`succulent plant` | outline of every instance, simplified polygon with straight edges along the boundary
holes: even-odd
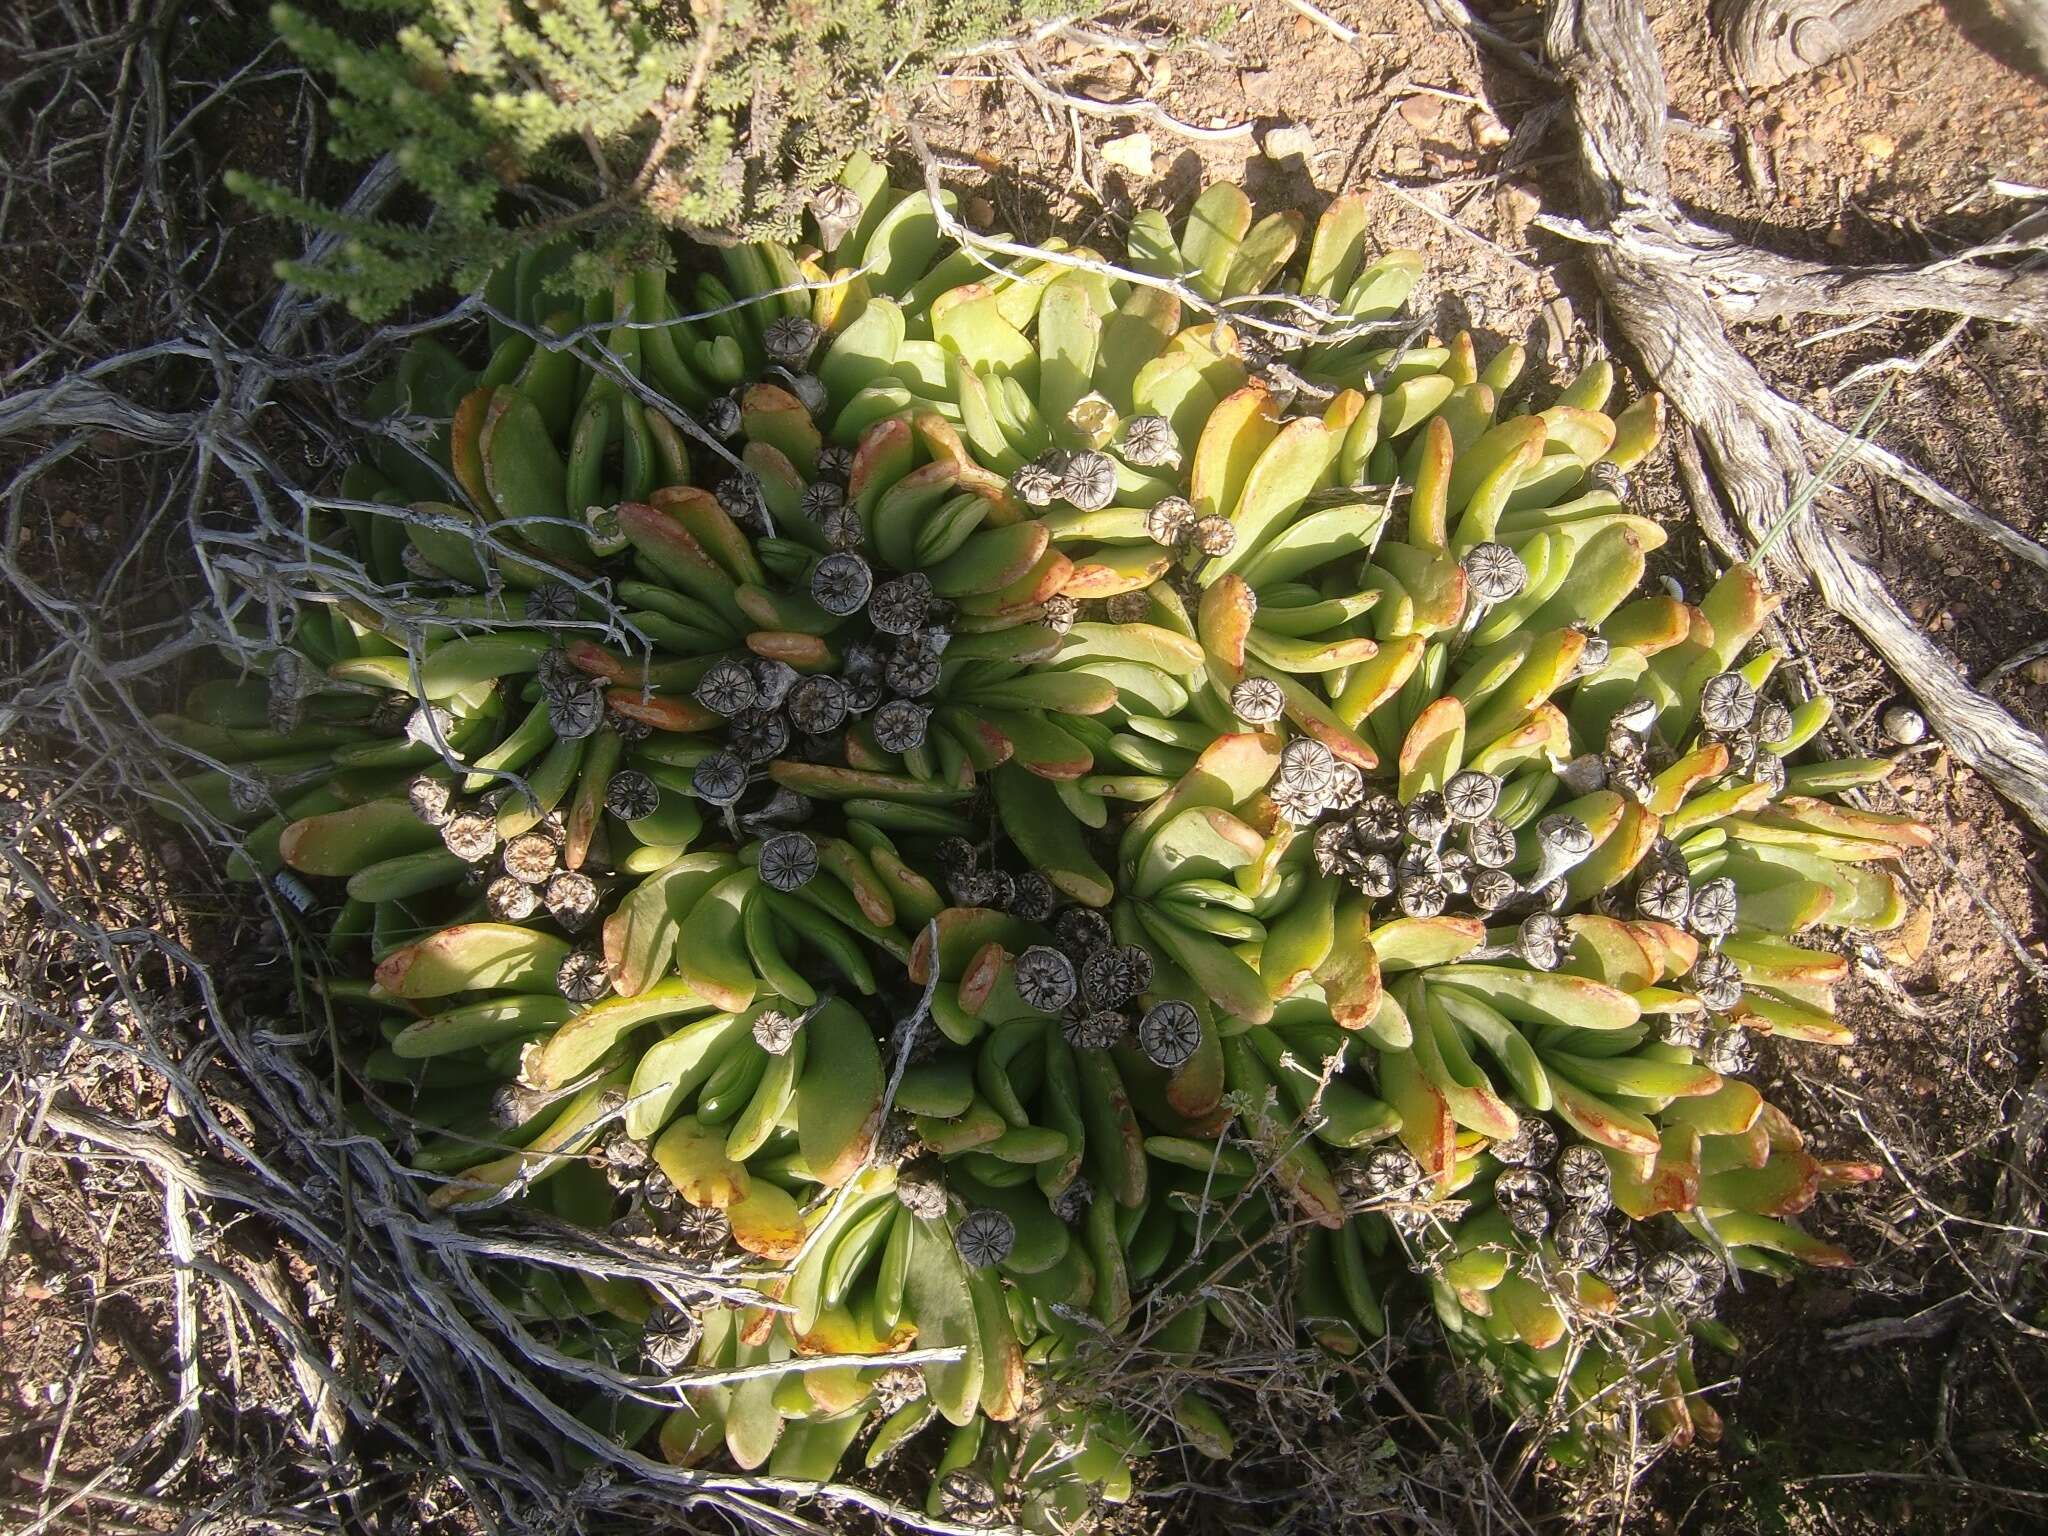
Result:
[[[1892,863],[1927,830],[1831,798],[1883,778],[1888,762],[1799,762],[1828,706],[1772,698],[1777,653],[1756,644],[1775,600],[1740,566],[1694,603],[1637,591],[1664,532],[1612,488],[1656,443],[1655,397],[1608,415],[1613,369],[1595,362],[1543,412],[1501,416],[1521,349],[1479,363],[1470,340],[1385,343],[1421,268],[1408,252],[1366,259],[1363,203],[1337,199],[1296,261],[1304,221],[1211,186],[1177,235],[1159,212],[1138,215],[1122,265],[1056,245],[1015,261],[950,247],[933,204],[855,166],[811,248],[720,251],[734,309],[685,322],[652,268],[591,314],[555,316],[514,272],[522,318],[476,375],[432,343],[417,348],[384,403],[446,420],[426,463],[388,454],[351,472],[331,543],[394,599],[305,604],[269,688],[207,683],[167,729],[228,767],[185,788],[246,833],[237,872],[343,881],[329,942],[375,976],[331,991],[377,1018],[361,1076],[410,1087],[430,1133],[410,1153],[449,1212],[510,1196],[719,1265],[741,1253],[779,1267],[769,1308],[659,1312],[641,1287],[528,1267],[505,1282],[532,1316],[583,1315],[663,1373],[940,1347],[944,1362],[784,1371],[696,1389],[657,1429],[665,1455],[827,1479],[871,1420],[870,1466],[943,1417],[932,1509],[1051,1526],[1128,1489],[1144,1426],[1062,1392],[1063,1368],[1158,1307],[1153,1350],[1190,1358],[1211,1322],[1201,1283],[1254,1243],[1284,1250],[1304,1331],[1342,1354],[1427,1297],[1453,1344],[1550,1430],[1561,1453],[1598,1436],[1631,1393],[1673,1434],[1713,1425],[1688,1354],[1728,1273],[1848,1261],[1790,1221],[1822,1190],[1876,1175],[1809,1155],[1789,1120],[1740,1079],[1753,1035],[1838,1045],[1839,956],[1795,941],[1818,924],[1885,930],[1908,916]],[[1231,1438],[1213,1404],[1182,1398],[1180,1436],[1219,1455]],[[610,322],[607,359],[556,342]]]

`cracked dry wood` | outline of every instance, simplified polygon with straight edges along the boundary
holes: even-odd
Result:
[[[1752,90],[1768,88],[1850,52],[1882,28],[1928,4],[1928,0],[1718,0],[1710,12],[1714,30],[1739,80]]]
[[[1582,181],[1595,227],[1604,232],[1588,250],[1600,287],[1658,387],[1700,435],[1720,489],[1753,538],[1782,518],[1791,495],[1809,474],[1798,409],[1771,389],[1730,340],[1699,276],[1675,258],[1693,227],[1673,205],[1662,151],[1668,92],[1649,24],[1638,0],[1553,0],[1545,38],[1548,60],[1565,82],[1578,134]],[[1775,563],[1812,580],[1825,602],[1844,614],[1919,697],[1928,716],[1955,755],[1986,778],[2037,826],[2048,831],[2048,743],[1965,682],[1954,660],[1904,614],[1876,574],[1841,548],[1809,510],[1793,521]]]

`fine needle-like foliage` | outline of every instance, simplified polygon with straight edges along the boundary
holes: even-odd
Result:
[[[545,283],[566,248],[531,250],[490,277],[494,325],[468,358],[423,341],[373,406],[441,423],[430,444],[391,444],[349,472],[320,535],[330,600],[306,603],[267,683],[208,683],[166,727],[231,766],[185,787],[248,830],[237,872],[287,882],[329,933],[351,1076],[404,1116],[363,1108],[459,1222],[507,1200],[698,1265],[720,1285],[654,1287],[574,1264],[503,1264],[496,1302],[615,1381],[561,1390],[619,1442],[807,1481],[917,1453],[938,1514],[1068,1530],[1095,1498],[1123,1499],[1156,1429],[1064,1384],[1133,1329],[1167,1362],[1231,1347],[1211,1289],[1260,1247],[1293,1279],[1266,1300],[1319,1346],[1346,1356],[1421,1308],[1564,1457],[1607,1438],[1712,1434],[1694,1343],[1730,1347],[1711,1311],[1729,1277],[1850,1261],[1795,1221],[1820,1193],[1876,1174],[1812,1156],[1788,1117],[1745,1080],[1757,1037],[1837,1047],[1843,959],[1813,935],[1908,922],[1896,861],[1927,829],[1839,802],[1891,764],[1812,760],[1826,700],[1780,696],[1764,584],[1738,565],[1692,602],[1643,585],[1662,527],[1627,507],[1626,475],[1657,443],[1658,400],[1611,409],[1615,372],[1597,360],[1540,411],[1503,412],[1524,359],[1421,336],[1400,319],[1420,261],[1370,248],[1361,201],[1342,197],[1314,224],[1213,185],[1181,225],[1141,212],[1115,264],[1077,248],[990,259],[946,239],[944,208],[857,158],[799,246],[760,241],[648,264],[578,310]],[[1173,1406],[1175,1442],[1227,1457],[1233,1434],[1219,1404],[1190,1391]]]

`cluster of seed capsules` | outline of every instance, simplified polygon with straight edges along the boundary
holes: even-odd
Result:
[[[1140,213],[1116,274],[1084,249],[999,261],[949,244],[939,208],[856,162],[807,248],[734,246],[694,282],[689,319],[658,269],[573,303],[548,284],[561,252],[525,256],[492,285],[492,353],[480,369],[425,341],[372,405],[447,422],[431,444],[391,440],[348,475],[329,534],[332,601],[303,606],[271,685],[207,684],[163,730],[216,765],[179,786],[197,807],[245,829],[231,866],[323,919],[359,1040],[360,1117],[427,1176],[451,1216],[514,1199],[758,1288],[756,1306],[559,1266],[504,1265],[501,1301],[534,1327],[556,1321],[618,1381],[575,1402],[594,1431],[692,1465],[720,1459],[806,1481],[901,1454],[924,1458],[933,1512],[1058,1529],[1131,1490],[1133,1459],[1170,1443],[1229,1454],[1224,1406],[1195,1389],[1109,1406],[1066,1389],[1142,1328],[1154,1364],[1228,1348],[1228,1297],[1252,1283],[1326,1349],[1352,1354],[1418,1299],[1518,1410],[1568,1409],[1556,1454],[1599,1438],[1633,1400],[1673,1437],[1713,1428],[1690,1358],[1728,1274],[1846,1260],[1788,1218],[1872,1170],[1812,1158],[1789,1121],[1740,1078],[1754,1035],[1839,1044],[1840,954],[1793,941],[1821,923],[1925,942],[1892,866],[1926,829],[1832,798],[1882,781],[1887,762],[1802,762],[1827,705],[1770,698],[1777,654],[1758,642],[1775,600],[1740,566],[1694,601],[1639,590],[1663,531],[1619,494],[1659,433],[1655,397],[1608,415],[1613,370],[1596,361],[1542,412],[1502,413],[1524,357],[1416,339],[1397,316],[1421,268],[1407,252],[1368,259],[1362,202],[1258,220],[1237,188],[1207,188],[1183,227]],[[919,1364],[825,1366],[919,1349]]]

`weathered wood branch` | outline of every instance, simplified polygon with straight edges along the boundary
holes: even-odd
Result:
[[[1924,6],[1928,0],[1721,0],[1711,8],[1711,22],[1736,76],[1751,89],[1766,89],[1852,51],[1882,28]]]
[[[1689,223],[1672,203],[1662,149],[1668,91],[1640,0],[1553,0],[1546,38],[1547,57],[1565,82],[1577,128],[1584,194],[1595,224],[1609,237],[1591,246],[1590,259],[1605,296],[1652,378],[1700,436],[1724,496],[1753,538],[1779,522],[1809,470],[1797,408],[1774,392],[1733,344],[1701,278],[1675,259],[1645,257],[1644,247],[1673,253],[1685,247]],[[1904,614],[1876,574],[1841,548],[1809,510],[1793,521],[1775,563],[1788,574],[1810,578],[1825,601],[1848,617],[1916,694],[1952,751],[2024,811],[2036,825],[2048,831],[2048,744],[1966,683],[1955,661]]]

